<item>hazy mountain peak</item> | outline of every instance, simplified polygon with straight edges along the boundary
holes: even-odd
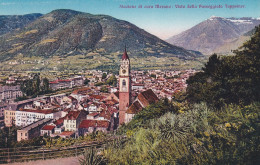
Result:
[[[207,20],[213,20],[224,19],[226,18],[215,16],[214,15],[212,16]]]
[[[238,18],[230,17],[232,18],[227,18],[212,16],[210,18],[202,22],[183,32],[168,39],[167,41],[172,44],[183,47],[186,49],[199,51],[205,54],[211,54],[215,52],[215,50],[222,46],[235,41],[242,35],[247,32],[251,30],[256,26],[260,24],[260,20],[255,18],[247,17]]]

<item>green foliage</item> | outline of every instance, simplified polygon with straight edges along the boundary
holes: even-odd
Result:
[[[80,136],[79,138],[70,138],[66,139],[59,137],[52,138],[50,137],[45,137],[43,138],[45,146],[50,148],[53,147],[66,147],[74,145],[78,145],[86,142],[97,141],[103,141],[107,138],[107,134],[104,133],[100,131],[95,131],[97,132],[90,133],[84,136]]]
[[[16,102],[28,99],[28,97],[26,96],[20,96],[22,97],[17,97],[14,101]]]
[[[118,131],[119,134],[125,133],[128,130],[132,130],[136,129],[140,127],[147,127],[149,120],[158,118],[168,112],[177,112],[179,107],[174,106],[173,104],[168,101],[168,99],[163,99],[156,103],[150,105],[145,108],[143,108],[140,112],[136,114],[132,120],[126,125],[121,126]]]
[[[222,111],[216,111],[205,104],[194,104],[191,109],[181,114],[173,113],[169,112],[159,118],[150,120],[146,125],[132,131],[127,141],[119,145],[112,145],[104,151],[104,156],[108,163],[109,164],[260,164],[259,154],[260,150],[259,131],[260,127],[259,123],[260,119],[259,103],[257,103],[242,107],[235,105],[231,105],[224,107]]]
[[[156,78],[156,75],[155,74],[151,74],[150,77],[155,78]]]
[[[203,101],[209,104],[219,108],[231,103],[239,104],[243,105],[247,105],[255,101],[260,101],[260,59],[260,27],[258,27],[254,36],[247,42],[238,50],[234,51],[235,56],[230,56],[219,58],[215,53],[211,56],[203,69],[203,72],[199,72],[194,75],[187,80],[188,85],[187,90],[187,97],[189,101],[194,102],[199,102]]]
[[[98,82],[94,85],[96,86],[100,86],[105,84],[102,82]]]
[[[108,79],[106,82],[106,84],[112,86],[116,86],[117,84],[117,80],[114,74],[112,74]]]
[[[86,78],[84,81],[84,85],[89,85],[87,84],[91,81]]]
[[[90,147],[92,148],[84,149],[83,158],[79,158],[80,165],[97,165],[101,164],[101,163],[103,159],[103,157],[102,156],[98,154],[98,150],[96,148]]]
[[[172,99],[173,101],[181,103],[185,101],[186,99],[186,92],[181,91],[181,92],[174,93]]]
[[[42,82],[41,91],[41,92],[46,93],[44,92],[48,92],[52,89],[50,89],[49,80],[47,78],[43,78]]]
[[[107,74],[105,73],[102,74],[102,79],[106,79],[107,78]]]
[[[27,96],[31,96],[36,97],[38,95],[46,94],[51,92],[51,90],[49,84],[49,80],[47,78],[43,78],[41,82],[40,78],[40,74],[35,74],[33,77],[33,79],[26,80],[21,83],[21,91],[27,95]]]
[[[108,88],[106,86],[102,86],[100,91],[106,93],[108,93]]]
[[[15,142],[14,145],[16,147],[26,147],[37,146],[41,146],[46,144],[46,142],[42,136],[38,136],[40,137],[32,138],[34,139],[24,140],[19,142]]]
[[[17,130],[18,128],[13,126],[11,127],[5,127],[2,129],[0,129],[0,148],[8,148],[13,147],[17,140],[16,137],[17,139]]]

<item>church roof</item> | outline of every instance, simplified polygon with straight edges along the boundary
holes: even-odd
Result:
[[[137,101],[136,101],[127,109],[126,113],[129,114],[137,114],[140,110],[141,112],[142,107],[140,103]]]
[[[138,97],[139,100],[143,105],[145,107],[149,105],[158,101],[159,100],[158,98],[151,89],[149,89],[139,94]]]
[[[142,108],[147,106],[158,101],[159,100],[158,98],[151,89],[149,89],[143,92],[138,95],[138,100],[137,100],[127,109],[126,113],[129,114],[136,114],[142,110]]]
[[[128,54],[127,56],[126,47],[122,57],[122,60],[129,59]]]

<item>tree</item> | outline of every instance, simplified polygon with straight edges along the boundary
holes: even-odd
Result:
[[[98,82],[94,85],[96,86],[100,86],[105,84],[102,82]]]
[[[188,85],[187,90],[187,99],[192,102],[197,102],[204,101],[218,108],[222,107],[226,104],[233,103],[238,104],[247,105],[255,101],[260,101],[260,59],[260,28],[257,26],[255,35],[247,42],[241,47],[235,51],[234,50],[235,56],[228,56],[220,58],[215,54],[210,57],[208,62],[206,63],[201,72],[196,73],[195,75],[190,77],[187,81]]]
[[[104,86],[106,85],[102,86],[100,91],[104,93],[108,93],[108,90],[106,86]]]
[[[49,80],[47,78],[43,78],[42,82],[43,80],[42,91],[44,93],[45,93],[50,91]]]
[[[151,74],[150,77],[155,78],[156,78],[156,75],[155,74]]]
[[[84,84],[85,85],[89,85],[87,84],[91,81],[89,80],[86,78],[85,77]]]
[[[107,74],[105,73],[102,74],[102,79],[106,79],[107,78]]]
[[[106,82],[106,84],[113,86],[116,86],[117,84],[117,80],[114,74],[112,74],[108,79]]]
[[[27,96],[31,96],[36,97],[37,95],[44,94],[51,92],[51,90],[49,84],[49,80],[47,78],[43,78],[41,82],[40,76],[39,74],[35,74],[33,77],[33,79],[26,80],[21,83],[21,88],[20,86],[21,91],[27,95]]]

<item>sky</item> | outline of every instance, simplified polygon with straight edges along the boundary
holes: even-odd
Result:
[[[212,16],[229,17],[249,17],[260,18],[260,0],[0,0],[0,15],[19,15],[33,13],[40,13],[45,14],[57,9],[70,9],[95,14],[103,14],[112,16],[116,18],[128,21],[149,32],[163,39],[166,39],[183,31],[188,29]],[[209,9],[199,8],[199,5],[222,5],[224,8]],[[155,7],[155,5],[168,6],[172,8],[143,8],[146,6],[151,6]],[[226,5],[244,5],[244,8],[226,8]],[[136,6],[136,8],[120,8],[120,5],[124,5]],[[185,8],[176,8],[175,5],[185,5]],[[188,5],[196,5],[198,8],[187,8]],[[137,7],[142,4],[142,9]]]

